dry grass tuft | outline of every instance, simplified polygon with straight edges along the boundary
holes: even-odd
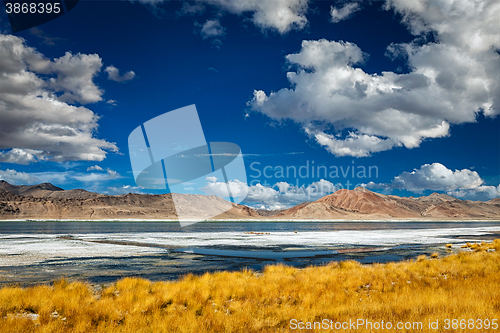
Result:
[[[52,286],[43,285],[29,288],[7,287],[0,289],[0,332],[243,332],[275,332],[290,331],[290,320],[294,318],[304,322],[328,319],[339,321],[362,318],[374,321],[418,321],[424,324],[424,331],[429,320],[493,318],[500,318],[500,239],[492,243],[468,244],[470,251],[431,260],[421,255],[417,260],[395,263],[364,265],[351,261],[330,264],[325,266],[297,269],[282,265],[268,266],[261,275],[248,270],[237,272],[219,272],[197,276],[189,275],[178,281],[154,283],[143,279],[125,278],[94,295],[90,286],[81,282],[58,281]],[[433,332],[449,332],[442,326]]]
[[[479,243],[475,243],[471,244],[472,243],[466,243],[466,244],[461,247],[463,248],[468,248],[472,250],[477,252],[486,251],[494,251],[492,250],[499,252],[500,250],[500,239],[496,239],[491,243],[483,242]]]

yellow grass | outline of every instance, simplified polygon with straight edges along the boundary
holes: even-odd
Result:
[[[325,266],[296,269],[282,265],[268,266],[262,274],[249,271],[208,273],[202,276],[189,275],[176,282],[152,282],[141,279],[126,278],[103,290],[94,293],[90,286],[81,282],[58,281],[52,286],[43,285],[27,288],[7,287],[0,289],[0,332],[216,332],[272,332],[291,331],[290,320],[295,319],[304,323],[320,322],[325,319],[340,323],[362,319],[374,322],[422,322],[423,329],[394,329],[393,332],[449,332],[465,330],[444,329],[445,319],[471,320],[500,319],[500,239],[492,243],[472,244],[466,246],[472,250],[436,259],[421,257],[417,260],[395,263],[364,265],[351,261],[330,264]],[[439,330],[429,330],[427,324],[439,320]],[[367,329],[348,329],[341,332],[363,332]],[[466,331],[483,332],[488,330],[467,329]]]

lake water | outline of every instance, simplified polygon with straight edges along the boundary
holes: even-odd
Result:
[[[443,254],[450,251],[444,248],[444,244],[451,243],[455,245],[451,251],[458,251],[462,243],[500,238],[500,222],[260,222],[219,222],[199,223],[183,228],[172,222],[120,222],[2,221],[0,225],[0,285],[19,283],[23,285],[49,282],[61,277],[81,279],[96,283],[109,283],[126,276],[142,277],[153,280],[171,280],[189,273],[200,274],[209,271],[251,269],[260,270],[266,265],[279,262],[298,267],[325,264],[332,261],[345,260],[357,260],[363,263],[397,261],[414,258],[419,255],[437,252]]]

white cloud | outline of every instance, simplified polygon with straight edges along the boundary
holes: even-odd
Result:
[[[197,3],[191,3],[184,1],[183,0],[182,5],[182,7],[175,13],[179,16],[188,15],[193,15],[202,14],[205,10],[205,6],[201,4]]]
[[[440,1],[418,0],[386,0],[385,8],[394,10],[403,16],[403,22],[407,24],[413,34],[416,35],[433,31],[437,32],[439,43],[461,47],[463,51],[468,50],[475,53],[487,51],[493,48],[500,49],[500,44],[498,24],[498,20],[500,13],[500,3],[495,0],[471,0],[467,1],[461,0]]]
[[[117,101],[112,99],[111,99],[107,101],[106,102],[106,103],[111,105],[115,106],[117,105]]]
[[[217,182],[217,177],[206,177],[208,183],[200,189],[208,195],[216,195],[220,197],[229,197],[228,186],[229,184],[229,189],[231,192],[232,197],[245,197],[248,190],[247,184],[240,181],[236,179],[228,182],[227,184],[224,182]]]
[[[15,171],[17,170],[7,169],[5,170],[0,170],[0,180],[4,180],[10,183],[22,185],[24,184],[45,183],[43,182],[58,184],[62,184],[77,181],[86,183],[101,182],[116,179],[121,177],[116,171],[108,169],[104,172],[95,172],[89,173],[70,171],[56,172],[58,171],[48,172],[34,172],[28,173]]]
[[[336,7],[332,6],[330,10],[331,20],[333,23],[337,23],[350,17],[352,14],[361,9],[359,4],[355,2],[351,3],[347,3],[340,7]]]
[[[34,183],[38,182],[38,179],[27,173],[23,172],[19,172],[15,170],[7,169],[5,170],[0,170],[0,180],[3,180],[15,185],[33,184]]]
[[[332,183],[323,179],[317,182],[314,182],[307,186],[303,186],[299,187],[291,185],[285,182],[279,182],[274,185],[278,190],[278,196],[277,201],[283,204],[293,205],[301,203],[305,201],[314,201],[319,199],[324,196],[332,193],[336,191],[336,186]]]
[[[97,165],[93,165],[95,166],[88,167],[87,170],[88,171],[92,171],[94,170],[101,171],[105,170],[103,168]]]
[[[403,14],[403,20],[417,37],[414,43],[388,45],[388,52],[393,56],[406,56],[411,72],[407,74],[384,72],[380,74],[367,74],[360,67],[368,58],[357,45],[350,42],[321,40],[303,41],[301,51],[285,57],[293,70],[286,74],[291,87],[267,94],[261,90],[254,90],[254,98],[247,104],[254,110],[277,120],[291,119],[300,124],[308,134],[332,153],[338,156],[368,156],[372,153],[391,149],[400,146],[415,148],[425,139],[448,136],[450,125],[476,121],[477,113],[482,112],[487,116],[496,116],[500,111],[500,57],[495,50],[500,48],[500,35],[497,22],[494,18],[500,15],[498,1],[488,1],[475,5],[462,5],[470,2],[450,1],[441,6],[428,1],[400,1],[388,2],[387,8],[392,8]],[[430,30],[436,32],[436,42],[421,45],[422,34]]]
[[[391,183],[385,184],[378,184],[371,182],[365,185],[367,188],[391,190],[394,189],[407,190],[412,192],[421,194],[426,190],[447,192],[450,195],[464,199],[487,200],[500,196],[500,184],[498,187],[483,185],[484,181],[477,172],[467,169],[457,170],[453,171],[438,162],[431,164],[425,164],[411,172],[404,172],[394,178]]]
[[[221,25],[219,20],[218,19],[214,19],[212,20],[208,20],[203,24],[201,28],[200,33],[203,39],[218,37],[223,35],[225,30]]]
[[[248,194],[245,200],[247,202],[263,203],[267,205],[275,203],[279,201],[279,191],[273,188],[268,186],[264,186],[260,184],[255,184],[257,185],[248,186]]]
[[[304,28],[308,22],[305,16],[308,8],[307,0],[256,0],[252,1],[242,0],[204,0],[203,2],[210,4],[234,14],[241,15],[245,13],[252,13],[251,19],[254,24],[262,29],[270,29],[275,30],[282,34],[294,29],[300,30]]]
[[[205,12],[207,8],[214,8],[218,17],[228,13],[244,17],[244,21],[250,21],[264,32],[269,31],[274,31],[280,34],[285,34],[292,30],[302,30],[307,26],[308,22],[306,15],[308,10],[308,0],[207,0],[194,0],[190,2],[183,1],[180,9],[176,11],[176,16],[191,15],[199,15]],[[195,23],[195,31],[200,33],[204,39],[210,38],[213,44],[220,45],[221,43],[220,37],[225,34],[225,30],[220,23],[219,19],[213,19],[207,21],[202,25]],[[128,0],[152,6],[156,12],[159,5],[167,0]]]
[[[451,195],[463,200],[485,201],[490,200],[494,198],[500,197],[500,185],[496,186],[482,186],[475,188],[466,190],[462,190],[448,191],[447,194]]]
[[[431,164],[425,164],[411,172],[405,172],[394,178],[390,187],[404,189],[421,194],[424,190],[445,191],[449,191],[459,189],[467,189],[476,188],[482,185],[483,181],[477,172],[466,169],[453,171],[447,168],[443,165],[439,163],[435,163]]]
[[[219,45],[222,43],[220,38],[225,35],[225,28],[221,24],[218,18],[215,19],[207,20],[203,25],[195,23],[195,25],[199,30],[199,32],[203,40],[210,39],[214,44]]]
[[[265,186],[259,183],[255,185],[250,186],[240,181],[237,180],[228,182],[231,193],[234,197],[245,196],[244,202],[248,203],[252,206],[257,208],[264,207],[263,209],[279,209],[288,207],[306,201],[314,201],[324,196],[332,193],[336,191],[336,186],[330,182],[325,180],[314,182],[307,186],[297,186],[291,185],[285,182],[279,182],[272,186]],[[216,195],[222,197],[228,197],[227,183],[223,182],[218,182],[216,177],[207,177],[208,183],[200,189],[208,195]]]
[[[48,59],[34,49],[26,45],[24,39],[14,36],[0,34],[0,150],[13,149],[1,152],[2,159],[24,164],[47,159],[55,161],[88,160],[100,161],[104,159],[108,150],[117,151],[115,144],[94,137],[97,130],[99,117],[88,108],[68,104],[72,102],[86,103],[100,101],[103,92],[92,81],[101,66],[101,59],[96,55],[87,55],[66,53],[63,57],[53,60]]]
[[[69,178],[68,175],[72,172],[43,172],[33,173],[19,172],[15,170],[7,169],[5,170],[0,170],[0,180],[4,180],[12,184],[20,185],[42,183],[54,183],[59,184],[67,182]]]
[[[306,133],[315,138],[318,143],[326,148],[330,152],[338,156],[347,156],[362,157],[369,156],[370,153],[391,149],[394,144],[389,140],[380,138],[374,135],[359,134],[351,132],[343,139],[338,139],[333,135],[328,134],[311,126],[306,126],[304,129]]]
[[[124,185],[120,187],[109,187],[108,186],[107,191],[103,191],[111,195],[120,195],[124,194],[133,193],[143,194],[143,188],[142,188],[138,186]]]
[[[135,75],[136,75],[134,71],[130,71],[120,76],[119,69],[112,65],[111,65],[107,67],[106,66],[105,71],[108,75],[108,79],[113,81],[120,82],[125,82],[134,79]]]
[[[103,91],[94,84],[93,80],[102,67],[102,59],[96,54],[86,55],[88,54],[78,54],[74,55],[67,51],[64,56],[56,59],[50,63],[50,67],[57,76],[48,80],[49,86],[56,92],[62,92],[62,95],[58,97],[58,100],[69,103],[78,102],[83,104],[99,102],[102,98]]]
[[[74,179],[81,182],[90,182],[105,181],[120,178],[120,176],[117,172],[113,170],[108,169],[107,168],[106,173],[69,173],[68,175],[68,179]]]
[[[256,203],[249,204],[250,207],[254,209],[271,210],[278,210],[290,208],[290,205],[282,204],[278,202],[274,203],[266,204],[260,203],[262,204]]]
[[[178,12],[178,15],[187,14],[199,14],[203,12],[206,6],[213,6],[222,13],[229,13],[237,15],[245,15],[250,14],[250,19],[255,25],[263,30],[274,30],[281,34],[287,33],[291,30],[300,30],[304,29],[308,22],[306,15],[308,8],[308,0],[254,0],[250,1],[246,0],[197,0],[189,4],[184,3]],[[141,0],[140,2],[144,3],[155,4],[162,1],[157,1]]]
[[[29,149],[24,149],[14,148],[7,151],[0,151],[0,162],[8,163],[21,164],[26,165],[38,161],[37,155],[41,155],[44,151]]]

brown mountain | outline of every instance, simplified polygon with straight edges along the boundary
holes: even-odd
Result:
[[[435,220],[458,219],[469,220],[473,219],[500,220],[500,197],[487,202],[465,201],[443,194],[434,193],[428,196],[417,198],[378,194],[362,188],[351,190],[340,190],[313,202],[304,202],[289,209],[271,212],[256,211],[246,206],[230,203],[216,196],[177,194],[166,194],[158,195],[140,194],[108,195],[90,192],[81,189],[65,190],[48,183],[33,185],[12,185],[4,181],[0,181],[0,219],[177,219],[176,208],[188,217],[209,216],[217,216],[213,219],[321,219],[325,220],[346,219],[365,219],[370,220],[395,219]],[[176,203],[174,208],[173,198]]]
[[[173,219],[177,218],[176,209],[182,209],[184,216],[188,217],[211,216],[220,215],[215,218],[226,219],[237,219],[255,217],[260,217],[257,213],[248,207],[236,204],[232,204],[216,196],[174,194],[176,201],[175,208],[172,199],[172,194],[155,195],[143,194],[106,195],[78,189],[66,191],[50,184],[43,184],[28,186],[18,186],[2,181],[0,185],[0,219]]]
[[[494,199],[487,202],[465,201],[443,194],[434,193],[428,196],[416,198],[399,197],[394,195],[385,195],[372,192],[363,188],[357,188],[353,190],[343,189],[306,205],[293,207],[276,215],[277,218],[303,219],[380,219],[385,218],[408,219],[487,219],[500,220],[500,204],[499,200]]]
[[[500,198],[495,198],[493,199],[488,201],[487,203],[492,204],[500,204]]]
[[[35,185],[13,185],[3,180],[0,180],[0,189],[13,193],[26,196],[27,195],[33,195],[43,191],[52,192],[64,191],[63,189],[53,185],[49,183],[43,183]]]

